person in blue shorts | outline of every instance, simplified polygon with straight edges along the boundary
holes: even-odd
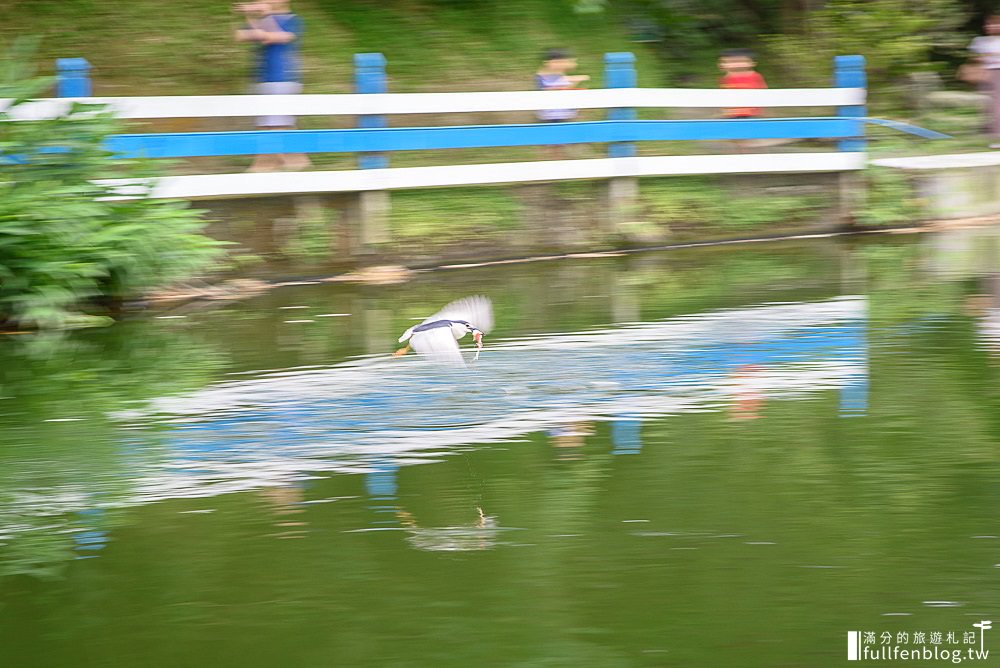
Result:
[[[298,50],[303,28],[301,19],[292,12],[288,0],[270,0],[260,2],[237,4],[233,9],[244,16],[245,24],[235,32],[237,41],[257,44],[255,93],[259,95],[291,95],[300,93],[302,89]],[[305,154],[272,154],[257,156],[248,171],[302,170],[311,165]],[[285,130],[295,128],[295,117],[290,115],[268,115],[257,118],[257,126],[264,129]]]

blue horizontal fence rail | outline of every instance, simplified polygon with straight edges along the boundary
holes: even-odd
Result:
[[[809,118],[689,120],[637,120],[469,126],[269,131],[128,134],[110,137],[107,145],[110,150],[125,157],[170,158],[295,153],[355,153],[593,143],[614,143],[644,141],[689,141],[771,139],[836,139],[857,137],[859,120],[839,117]]]

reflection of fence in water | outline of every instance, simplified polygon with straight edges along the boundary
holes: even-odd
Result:
[[[583,421],[610,421],[615,454],[639,452],[642,419],[684,412],[730,409],[746,391],[768,398],[792,398],[827,389],[840,389],[842,415],[864,411],[867,388],[865,336],[866,304],[864,297],[847,297],[814,303],[768,305],[584,332],[530,337],[491,344],[478,365],[464,372],[437,369],[417,359],[365,358],[329,367],[272,372],[247,380],[219,384],[191,394],[155,400],[144,410],[114,416],[123,425],[123,470],[67,488],[8,490],[0,509],[0,544],[37,529],[40,521],[48,530],[61,525],[54,515],[67,515],[66,532],[90,527],[78,554],[92,555],[103,543],[85,509],[131,505],[174,498],[190,498],[289,485],[315,472],[366,473],[369,497],[391,499],[395,493],[395,470],[470,444],[510,440],[535,431],[556,431]],[[472,532],[477,542],[496,528],[478,527]],[[124,476],[134,481],[130,490],[119,489]]]
[[[866,391],[865,300],[856,296],[816,303],[770,305],[585,332],[524,338],[490,345],[479,363],[468,370],[438,369],[418,359],[367,358],[325,368],[274,372],[249,380],[226,382],[189,395],[156,399],[147,410],[119,416],[131,423],[168,425],[169,463],[145,478],[137,490],[140,501],[175,496],[203,496],[294,479],[309,470],[366,472],[373,460],[412,463],[461,445],[501,441],[586,420],[610,421],[617,452],[635,452],[641,447],[639,426],[645,417],[728,408],[747,393],[770,398],[793,397],[823,389],[840,389],[842,414],[863,411]]]

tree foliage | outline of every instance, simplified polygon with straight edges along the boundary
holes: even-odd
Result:
[[[76,104],[58,117],[41,120],[10,121],[11,113],[47,89],[52,81],[32,76],[23,63],[27,61],[23,43],[0,62],[0,99],[13,100],[0,113],[0,325],[45,328],[103,324],[108,319],[94,314],[96,304],[125,297],[185,277],[208,267],[221,252],[220,243],[200,234],[205,224],[201,212],[187,208],[187,203],[150,199],[145,184],[135,199],[115,201],[108,198],[116,192],[104,179],[147,179],[155,175],[147,161],[115,158],[105,147],[105,139],[123,126],[102,106]]]
[[[761,67],[776,85],[826,85],[829,80],[831,58],[836,55],[861,54],[868,58],[872,86],[883,91],[894,88],[907,72],[934,68],[934,61],[961,53],[968,40],[967,29],[981,18],[981,8],[970,0],[617,0],[611,4],[630,21],[638,40],[658,43],[665,67],[675,76],[714,74],[707,66],[723,48],[746,47],[757,49]]]
[[[763,0],[759,3],[746,3],[733,0],[631,0],[621,3],[622,8],[630,17],[635,32],[647,33],[648,41],[657,41],[667,65],[680,74],[692,74],[698,70],[706,56],[714,57],[721,45],[752,46],[758,33],[777,32],[780,13],[778,0]]]
[[[767,45],[789,85],[823,85],[828,74],[832,57],[839,54],[860,54],[866,57],[870,85],[882,93],[881,99],[895,91],[908,73],[931,68],[931,55],[954,52],[964,46],[966,38],[959,29],[968,19],[968,12],[959,0],[829,0],[823,8],[805,14],[799,28],[787,34],[768,38]]]

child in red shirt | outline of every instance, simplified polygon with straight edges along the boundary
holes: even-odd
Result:
[[[747,49],[734,49],[723,52],[718,62],[719,67],[724,73],[720,83],[721,87],[727,89],[763,89],[767,88],[765,80],[755,69],[754,53]],[[726,109],[723,114],[725,118],[753,118],[761,115],[761,109],[747,107]]]

